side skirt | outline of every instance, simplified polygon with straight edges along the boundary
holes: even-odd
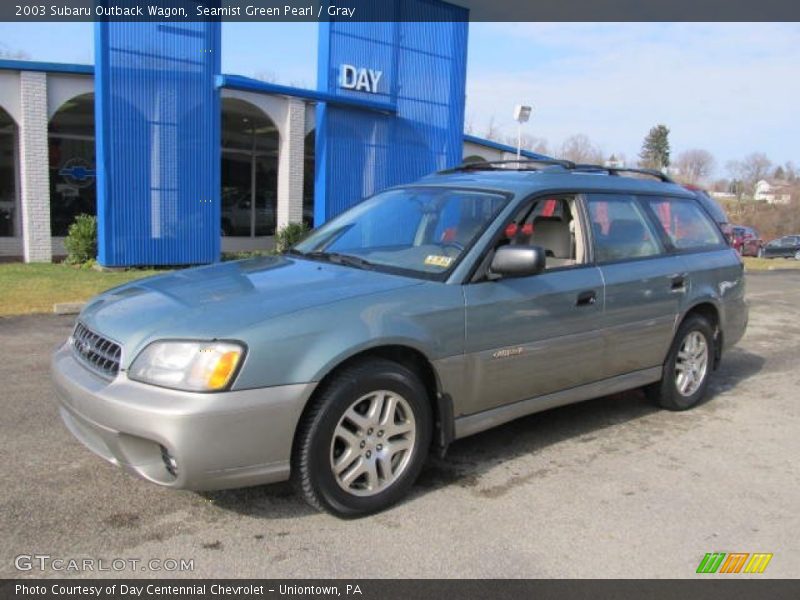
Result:
[[[457,418],[455,422],[455,439],[466,437],[527,415],[557,407],[640,387],[660,380],[662,376],[662,365],[633,372],[592,383],[502,406],[478,413]]]

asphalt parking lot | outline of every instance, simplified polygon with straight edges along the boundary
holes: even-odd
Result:
[[[409,500],[384,514],[350,522],[311,511],[284,485],[202,494],[165,490],[126,475],[85,450],[61,425],[48,375],[49,352],[70,331],[73,317],[37,316],[0,319],[0,381],[3,413],[0,417],[0,577],[41,576],[97,576],[96,572],[17,571],[14,565],[17,555],[43,554],[61,558],[194,559],[194,571],[169,575],[203,577],[664,577],[692,577],[705,552],[769,552],[775,555],[762,577],[800,576],[800,402],[800,272],[773,272],[747,276],[752,320],[746,337],[725,359],[712,381],[711,398],[694,410],[680,414],[656,410],[636,391],[537,414],[454,444],[445,460],[431,460]],[[129,577],[166,575],[162,572],[121,571],[103,574]]]

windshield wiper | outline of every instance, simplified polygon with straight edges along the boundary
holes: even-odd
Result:
[[[318,251],[304,252],[293,250],[293,254],[317,260],[322,260],[336,264],[345,265],[363,269],[372,269],[375,265],[369,261],[360,257],[352,255],[333,252]]]

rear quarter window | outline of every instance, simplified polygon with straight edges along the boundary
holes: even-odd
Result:
[[[676,249],[694,249],[715,248],[725,243],[718,228],[705,211],[694,201],[688,199],[674,198],[666,198],[644,198],[654,212],[657,221],[668,239]]]
[[[723,208],[712,198],[702,191],[696,191],[695,193],[699,202],[703,205],[704,208],[715,221],[720,224],[726,223],[728,222],[728,218]]]

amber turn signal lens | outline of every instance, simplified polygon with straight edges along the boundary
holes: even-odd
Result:
[[[228,351],[221,355],[208,380],[208,388],[214,390],[218,390],[222,388],[228,383],[238,364],[240,356],[240,352],[236,351]]]

